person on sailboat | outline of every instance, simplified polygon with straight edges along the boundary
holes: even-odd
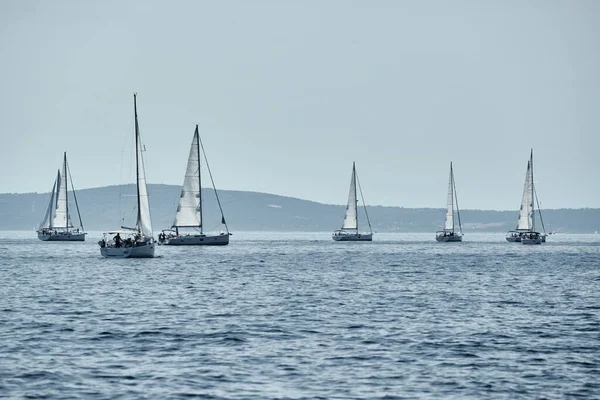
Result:
[[[114,239],[116,248],[120,248],[122,243],[122,240],[119,233],[117,233]]]

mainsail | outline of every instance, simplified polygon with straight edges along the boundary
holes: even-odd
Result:
[[[356,180],[356,176],[355,163],[353,163],[353,166],[347,206],[344,219],[342,229],[358,229],[357,214],[357,201]]]
[[[453,177],[452,165],[451,163],[449,182],[447,200],[447,206],[445,222],[444,230],[449,231],[454,231],[454,195],[453,188],[454,190]]]
[[[137,113],[136,96],[134,93],[135,135],[136,133],[136,162],[137,184],[138,210],[137,227],[145,237],[152,237],[153,233],[152,229],[149,205],[148,194],[146,184],[146,177],[142,149],[142,145],[139,131],[139,127]]]
[[[174,220],[172,227],[201,227],[202,223],[201,218],[201,206],[200,191],[201,189],[200,178],[199,139],[198,127],[197,124],[191,146],[186,171],[176,214]]]
[[[528,161],[525,181],[517,226],[517,231],[529,231],[533,230],[533,216],[534,206],[533,183],[533,160],[532,153],[529,161]]]
[[[57,188],[58,190],[56,198],[55,211],[52,224],[52,228],[68,228],[72,227],[70,223],[70,219],[68,213],[67,184],[66,155],[63,164],[62,173],[59,172],[57,179]]]

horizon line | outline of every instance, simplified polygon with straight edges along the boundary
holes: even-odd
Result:
[[[287,198],[315,203],[323,205],[336,206],[346,206],[343,204],[339,204],[327,203],[290,196],[273,193],[255,191],[249,190],[227,189],[216,189],[220,191],[240,192],[262,194]],[[408,207],[397,205],[381,205],[377,204],[373,205],[370,204],[365,207],[379,207],[390,208],[413,209],[418,209],[441,210],[446,209],[443,207]],[[575,208],[571,207],[555,208],[548,208],[542,209],[543,211],[558,210],[584,210],[588,209],[593,210],[600,210],[600,207],[588,207],[579,207]],[[507,212],[514,212],[519,210],[517,209],[500,209],[465,208],[463,211],[484,211]],[[92,190],[114,187],[134,185],[136,183],[131,183],[117,184],[111,185],[85,188],[81,189],[77,189],[77,191]],[[16,192],[10,192],[0,193],[0,195],[46,195],[50,193],[49,191],[47,192],[24,192],[20,193]],[[146,183],[149,185],[181,187],[176,184],[154,183]],[[202,187],[202,189],[213,189],[210,187]]]

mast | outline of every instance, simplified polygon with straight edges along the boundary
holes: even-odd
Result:
[[[196,143],[196,149],[198,161],[198,187],[199,203],[200,229],[200,234],[204,233],[203,232],[203,226],[202,203],[202,195],[201,176],[201,172],[200,149],[200,141],[198,128],[198,124],[196,124],[195,132],[195,136],[197,140]]]
[[[451,197],[453,201],[454,194],[454,181],[453,170],[452,161],[450,164],[450,178],[451,182],[450,182],[452,193]],[[455,225],[454,218],[452,218],[452,230],[453,234],[455,230]],[[452,213],[454,212],[452,209]]]
[[[533,149],[531,149],[530,158],[530,173],[531,181],[530,183],[531,187],[530,191],[531,211],[532,226],[531,229],[532,232],[535,232],[535,207],[534,199],[533,170]]]
[[[136,155],[136,178],[137,200],[137,227],[140,231],[141,217],[140,190],[139,185],[139,158],[138,151],[139,143],[138,145],[139,139],[139,131],[137,111],[136,96],[138,95],[134,92],[134,105],[135,127],[135,133]]]
[[[67,168],[67,163],[66,152],[64,152],[63,169],[63,173],[65,181],[65,189],[66,219],[66,227],[65,227],[68,231],[69,225],[69,216],[68,195],[68,189]]]
[[[353,160],[353,167],[352,176],[354,191],[354,197],[355,201],[353,207],[354,205],[354,214],[356,217],[356,228],[357,232],[359,231],[358,218],[358,210],[357,212],[358,199],[356,195],[356,176],[355,163]]]

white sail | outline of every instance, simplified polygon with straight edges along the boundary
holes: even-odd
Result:
[[[190,150],[186,171],[179,201],[177,210],[172,227],[201,227],[201,222],[200,209],[201,203],[200,194],[200,171],[199,148],[199,139],[198,126],[196,128]]]
[[[44,229],[44,228],[48,229],[52,228],[52,223],[54,216],[56,197],[56,191],[57,183],[59,183],[60,177],[60,171],[58,171],[56,180],[55,180],[51,194],[49,203],[46,210],[44,217],[41,223],[40,222],[39,230]]]
[[[56,203],[54,216],[52,224],[53,228],[66,228],[70,227],[70,219],[68,213],[67,193],[66,164],[66,160],[63,164],[62,173],[59,173],[58,178]]]
[[[447,207],[446,214],[444,230],[448,231],[454,231],[454,204],[453,199],[454,201],[453,184],[453,174],[451,166],[450,173],[448,190],[447,201]]]
[[[532,158],[528,162],[526,175],[518,221],[517,226],[517,230],[522,231],[531,231],[533,228],[533,211],[534,207],[533,202],[534,201],[533,194],[533,181]]]
[[[353,162],[353,167],[350,185],[348,200],[342,229],[358,229],[357,216],[357,201],[356,180],[356,176],[355,165]]]
[[[152,237],[153,233],[152,229],[149,204],[146,180],[145,168],[142,151],[143,147],[141,141],[137,116],[136,99],[134,95],[135,120],[136,138],[136,148],[137,182],[138,212],[137,227],[144,236],[148,237]]]

